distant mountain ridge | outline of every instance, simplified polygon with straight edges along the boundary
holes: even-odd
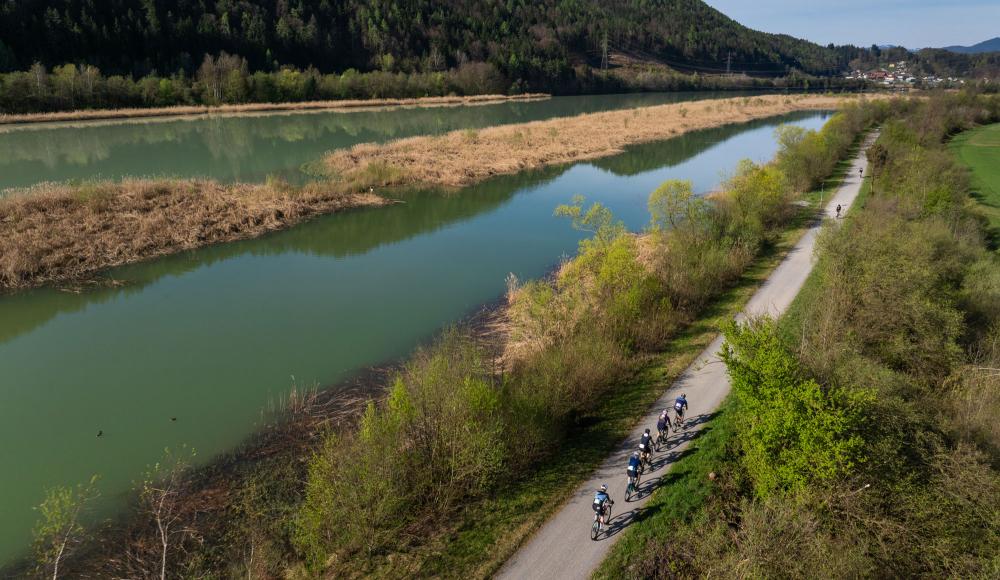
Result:
[[[857,49],[821,45],[782,34],[771,34],[748,29],[699,0],[506,0],[182,0],[0,0],[0,71],[26,70],[36,61],[50,67],[68,62],[93,65],[110,74],[193,73],[206,55],[224,51],[247,59],[250,70],[276,70],[280,65],[313,66],[323,72],[347,70],[436,71],[470,62],[490,62],[509,78],[558,79],[574,75],[574,66],[601,67],[603,48],[686,70],[707,73],[743,72],[761,76],[783,76],[794,72],[818,75],[835,75],[857,54]]]
[[[944,47],[943,49],[952,52],[966,54],[977,54],[991,52],[1000,52],[1000,36],[969,46],[956,45]]]

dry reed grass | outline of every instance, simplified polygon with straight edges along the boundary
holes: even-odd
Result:
[[[846,98],[827,96],[767,96],[723,99],[583,115],[568,118],[405,139],[382,145],[364,144],[328,155],[320,165],[330,178],[299,189],[282,183],[223,185],[213,181],[131,179],[116,183],[43,184],[0,198],[0,289],[19,289],[54,282],[84,279],[103,269],[212,244],[253,237],[298,223],[308,217],[354,207],[387,204],[382,197],[361,193],[373,186],[419,185],[453,187],[471,184],[495,175],[515,173],[527,169],[596,158],[621,152],[625,146],[664,139],[686,132],[808,109],[834,109]],[[466,102],[485,102],[494,97],[484,96],[461,99]],[[444,104],[449,98],[419,100],[424,103]]]
[[[373,194],[344,193],[329,183],[316,183],[300,188],[277,182],[256,185],[244,184],[226,185],[206,180],[147,180],[132,179],[119,182],[97,182],[80,185],[42,184],[0,199],[0,288],[18,289],[56,281],[85,278],[103,269],[216,243],[252,237],[292,225],[312,216],[352,207],[381,205],[387,201]]]
[[[15,114],[0,114],[0,125],[95,120],[186,116],[216,114],[236,114],[257,112],[328,110],[352,110],[389,107],[414,106],[430,107],[452,105],[473,105],[515,100],[533,100],[549,98],[547,94],[536,93],[517,95],[485,95],[384,99],[369,99],[301,102],[236,104],[213,106],[180,106],[153,108],[98,109],[45,113]]]
[[[439,136],[412,137],[384,144],[361,144],[329,154],[325,160],[325,170],[332,176],[343,178],[358,178],[378,167],[392,167],[398,175],[393,184],[453,187],[469,185],[496,175],[517,173],[524,170],[597,158],[621,153],[625,147],[670,138],[687,132],[774,116],[799,110],[836,109],[851,97],[791,95],[758,96],[689,102],[626,110],[587,114],[565,118],[488,128],[476,131],[455,131]]]

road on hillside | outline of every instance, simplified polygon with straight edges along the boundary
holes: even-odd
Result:
[[[720,335],[698,357],[670,387],[624,441],[586,482],[574,491],[563,506],[514,555],[497,574],[499,578],[575,579],[589,577],[599,566],[621,534],[641,511],[655,488],[674,462],[684,454],[690,442],[707,423],[731,390],[725,367],[718,355],[724,338]],[[815,242],[822,223],[817,219],[751,299],[740,316],[765,314],[777,316],[785,312],[812,270]],[[647,471],[640,484],[638,497],[627,503],[624,498],[627,462],[645,428],[650,428],[653,434],[660,410],[671,406],[674,399],[683,392],[687,394],[689,408],[686,418],[690,427],[682,433],[672,435],[670,447],[654,454],[651,471]],[[862,181],[858,170],[868,165],[864,151],[877,135],[871,134],[852,164],[842,185],[829,199],[824,209],[825,218],[835,219],[838,204],[846,212],[859,193]],[[592,500],[596,489],[603,483],[608,483],[610,496],[615,502],[609,526],[596,542],[590,539],[590,529],[593,522]]]

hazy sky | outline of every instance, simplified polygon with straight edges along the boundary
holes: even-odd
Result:
[[[900,45],[910,48],[937,47],[951,45],[971,45],[1000,35],[1000,0],[836,0],[832,2],[818,2],[814,0],[706,0],[708,4],[743,24],[757,30],[786,33],[822,44],[853,44],[861,46],[888,44]]]

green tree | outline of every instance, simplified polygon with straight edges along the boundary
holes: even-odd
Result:
[[[571,219],[574,229],[592,233],[592,238],[581,241],[581,249],[594,244],[605,247],[626,231],[624,223],[615,219],[610,209],[599,203],[592,204],[588,209],[584,210],[585,197],[576,194],[572,199],[571,203],[558,206],[555,210],[554,215]]]
[[[765,497],[779,490],[800,490],[811,484],[829,482],[852,471],[857,463],[864,460],[862,452],[864,442],[859,433],[863,411],[874,399],[874,394],[866,390],[850,391],[830,386],[824,387],[804,376],[796,359],[781,342],[774,320],[764,318],[750,320],[744,324],[730,323],[724,329],[726,342],[721,353],[738,400],[737,418],[741,459],[751,478],[757,495]]]
[[[676,228],[683,222],[695,223],[708,207],[703,199],[694,196],[691,181],[685,180],[667,180],[649,195],[648,208],[651,215],[650,230],[660,232]]]
[[[40,574],[58,579],[61,562],[70,555],[85,539],[85,529],[80,520],[87,509],[100,495],[96,487],[97,478],[95,474],[89,481],[74,488],[68,487],[57,487],[50,489],[42,503],[36,509],[42,517],[33,530],[35,555]]]
[[[77,87],[79,78],[77,67],[73,64],[66,64],[61,66],[58,66],[53,69],[52,80],[57,98],[61,100],[71,108],[75,108],[76,102]]]

